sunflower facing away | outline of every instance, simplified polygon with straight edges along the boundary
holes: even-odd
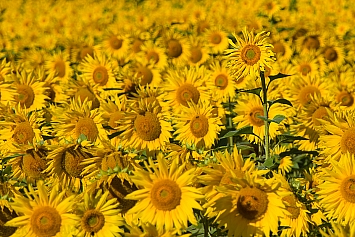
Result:
[[[67,237],[74,233],[73,227],[77,223],[78,219],[75,214],[68,213],[72,210],[74,196],[66,197],[65,191],[59,191],[58,185],[54,186],[51,191],[47,191],[47,186],[40,180],[37,184],[37,191],[30,185],[28,190],[26,193],[27,197],[21,196],[19,195],[14,198],[14,202],[10,204],[14,210],[22,215],[11,220],[6,223],[6,226],[10,226],[19,227],[13,236],[18,237],[28,236],[29,237],[44,237],[53,236],[60,237],[58,236]]]
[[[229,42],[233,49],[229,49],[225,50],[229,61],[230,59],[229,66],[232,70],[236,76],[259,75],[261,71],[265,71],[265,66],[272,67],[271,65],[274,60],[274,54],[271,49],[272,45],[267,42],[269,33],[263,32],[258,33],[255,37],[253,31],[250,32],[249,33],[245,27],[242,32],[244,40],[235,34],[232,34],[237,42],[237,45],[229,38]]]
[[[141,169],[134,171],[132,178],[133,182],[142,188],[133,192],[126,196],[127,199],[131,199],[138,200],[137,204],[127,212],[135,214],[140,219],[141,223],[145,224],[149,223],[156,226],[158,230],[176,230],[180,232],[188,226],[188,221],[194,225],[197,225],[197,221],[193,213],[193,209],[197,209],[202,210],[202,208],[196,200],[204,198],[197,188],[191,186],[195,177],[195,168],[185,170],[185,165],[178,165],[178,159],[174,159],[169,168],[166,160],[162,155],[158,155],[158,161],[155,165],[151,158],[146,166],[148,171]]]

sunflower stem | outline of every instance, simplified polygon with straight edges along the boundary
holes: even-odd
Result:
[[[269,129],[268,112],[268,108],[267,93],[267,89],[264,74],[263,70],[262,72],[261,70],[260,74],[262,86],[263,97],[262,101],[263,105],[264,117],[266,118],[264,121],[265,133],[264,140],[265,156],[265,160],[268,160],[270,155],[269,152]]]

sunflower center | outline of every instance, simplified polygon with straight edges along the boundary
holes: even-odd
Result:
[[[348,106],[348,107],[352,106],[354,102],[354,98],[353,97],[350,93],[346,91],[343,91],[339,93],[336,98],[337,102],[341,104],[343,106]]]
[[[199,62],[202,58],[202,53],[200,48],[198,47],[194,47],[196,48],[192,48],[190,51],[191,53],[190,59],[192,63],[195,63]]]
[[[274,53],[284,55],[285,53],[285,48],[283,44],[284,43],[278,42],[277,42],[273,44],[274,48],[273,49]]]
[[[336,51],[336,50],[331,47],[329,47],[325,50],[324,55],[325,59],[326,59],[331,62],[336,61],[337,57],[338,59],[338,55]]]
[[[42,177],[44,176],[42,172],[42,171],[46,169],[47,165],[45,160],[41,159],[41,158],[34,150],[33,154],[28,153],[22,157],[22,169],[25,174],[31,178],[36,179],[44,178]]]
[[[344,153],[348,152],[352,154],[355,154],[355,127],[351,127],[343,133],[340,144],[341,149],[342,153]]]
[[[81,165],[82,160],[89,157],[89,156],[78,149],[75,150],[71,149],[70,150],[66,150],[63,154],[62,161],[62,166],[66,173],[70,176],[77,178],[82,178],[82,176],[80,175],[84,167],[85,166]]]
[[[302,36],[303,36],[309,31],[305,30],[307,29],[302,28],[298,29],[295,33],[292,38],[294,39],[292,40],[295,40]]]
[[[96,97],[88,88],[81,88],[76,92],[75,97],[76,99],[80,99],[81,102],[84,102],[85,99],[92,102],[92,109],[99,108],[100,104],[99,100]]]
[[[109,78],[107,69],[103,66],[100,66],[96,67],[93,73],[93,78],[94,82],[103,86],[107,84]]]
[[[264,214],[267,210],[268,205],[268,201],[267,194],[263,191],[257,188],[253,187],[245,187],[247,188],[242,188],[239,193],[239,197],[237,203],[237,209],[240,214],[245,218],[249,220],[254,221],[256,220]]]
[[[136,39],[133,44],[132,47],[133,52],[136,53],[140,52],[141,50],[141,46],[143,43],[143,41],[139,39]]]
[[[287,202],[286,206],[286,210],[290,212],[291,214],[290,218],[293,219],[297,219],[300,214],[300,209],[296,204],[296,199],[294,195],[292,194],[293,195],[289,195],[282,198],[283,201]]]
[[[113,113],[110,116],[108,124],[111,128],[115,128],[119,125],[118,124],[117,122],[124,117],[124,115],[122,111],[117,111]]]
[[[33,143],[32,142],[35,136],[35,134],[32,127],[28,121],[27,121],[17,124],[12,136],[16,143],[21,144]]]
[[[119,203],[118,209],[120,209],[123,214],[125,213],[134,206],[137,202],[136,200],[127,199],[123,198],[130,193],[131,193],[136,190],[137,190],[137,188],[134,184],[132,185],[126,180],[121,180],[116,176],[111,180],[113,181],[109,184],[108,189],[111,195],[116,198],[120,204]]]
[[[161,131],[161,126],[159,120],[156,115],[150,112],[145,112],[145,114],[143,115],[138,114],[134,122],[134,126],[138,137],[145,141],[152,141],[160,137]]]
[[[153,74],[151,70],[148,68],[143,66],[138,68],[137,73],[138,78],[141,78],[141,80],[140,84],[142,85],[146,85],[152,82],[153,78]]]
[[[223,74],[219,74],[215,79],[215,85],[218,87],[223,90],[224,89],[228,86],[228,78],[227,76]]]
[[[81,220],[82,227],[86,232],[91,233],[96,233],[102,229],[105,223],[105,218],[103,214],[99,211],[95,209],[90,209],[85,212]]]
[[[98,129],[95,123],[92,118],[79,118],[75,126],[75,138],[80,138],[78,137],[82,134],[86,136],[88,140],[93,141],[95,141],[98,136]]]
[[[147,53],[146,57],[148,61],[152,60],[156,63],[160,62],[159,61],[159,54],[153,51],[151,51]]]
[[[250,123],[254,126],[260,127],[264,125],[264,120],[263,120],[257,116],[264,116],[263,106],[259,106],[251,109],[249,113],[249,119]]]
[[[255,45],[245,45],[241,52],[241,57],[244,62],[249,65],[253,65],[257,63],[260,59],[261,55],[261,51],[259,47]]]
[[[191,120],[190,125],[190,129],[193,135],[198,138],[204,137],[208,132],[209,126],[208,119],[203,115],[199,115],[197,116]]]
[[[65,76],[65,64],[62,60],[58,60],[55,64],[54,67],[56,71],[58,77],[62,77],[61,78]]]
[[[109,43],[110,47],[116,50],[120,49],[122,46],[123,40],[119,39],[115,36],[111,36],[109,40]]]
[[[189,107],[188,106],[187,102],[191,100],[196,104],[197,104],[200,96],[200,94],[196,87],[195,88],[192,84],[186,83],[179,87],[176,92],[177,97],[176,98],[179,103],[187,107]]]
[[[33,90],[31,86],[27,85],[21,85],[17,86],[17,91],[18,95],[17,96],[17,100],[21,105],[21,107],[25,107],[28,108],[33,104],[35,97],[34,91]]]
[[[168,53],[167,53],[169,57],[175,58],[179,57],[182,53],[182,47],[179,41],[175,39],[171,39],[168,43]]]
[[[31,227],[35,235],[39,237],[44,237],[55,236],[59,231],[60,233],[61,224],[62,220],[60,215],[56,209],[50,206],[41,206],[33,211],[30,220]]]
[[[298,97],[299,102],[304,106],[304,105],[308,104],[311,100],[311,96],[317,93],[317,94],[320,93],[319,89],[316,87],[312,85],[308,85],[304,87],[300,90]]]
[[[303,46],[307,49],[309,50],[314,49],[318,49],[320,46],[320,42],[317,36],[309,36],[308,38],[307,36],[303,42]]]
[[[340,191],[343,198],[347,201],[353,203],[355,203],[355,175],[352,175],[345,178],[344,179],[340,185]]]
[[[152,188],[151,189],[151,200],[153,205],[159,210],[166,211],[170,211],[174,209],[179,205],[180,205],[181,195],[181,190],[177,183],[175,181],[168,179],[164,179],[158,181],[154,183]]]
[[[310,70],[312,70],[310,65],[308,64],[301,64],[300,67],[300,71],[303,76],[305,76],[309,73],[312,71]]]
[[[312,115],[312,119],[313,123],[315,126],[318,126],[322,123],[317,119],[322,119],[328,116],[328,114],[326,108],[327,107],[322,106],[318,108],[317,108]]]
[[[216,45],[220,43],[222,40],[222,38],[220,34],[215,32],[216,33],[212,33],[210,37],[210,41],[211,43]]]
[[[93,57],[94,51],[92,47],[84,47],[84,49],[83,47],[79,53],[80,60],[83,60],[87,55],[91,55],[89,56]]]

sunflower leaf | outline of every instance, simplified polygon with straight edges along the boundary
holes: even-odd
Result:
[[[265,167],[270,168],[274,165],[273,160],[273,158],[271,157],[267,159],[266,159],[264,163],[263,164]]]
[[[277,79],[284,78],[290,76],[290,75],[279,73],[277,75],[269,76],[270,82],[276,80]]]
[[[268,121],[270,123],[274,122],[278,124],[280,124],[286,117],[283,115],[276,115],[273,119],[269,119],[264,116],[262,116],[258,115],[257,117],[265,121]]]
[[[238,92],[242,92],[254,94],[260,96],[260,94],[262,90],[262,88],[260,87],[258,88],[256,88],[248,90],[237,90],[237,94]]]
[[[274,101],[268,101],[270,107],[274,104],[278,103],[288,105],[292,107],[293,106],[291,102],[289,100],[285,99],[278,99]]]
[[[278,136],[280,140],[285,141],[289,141],[304,140],[310,140],[306,138],[301,136],[284,135],[280,135]]]
[[[232,137],[237,135],[246,134],[253,134],[253,127],[251,126],[245,126],[245,127],[238,129],[234,131],[230,131],[228,132],[222,137],[220,139]]]

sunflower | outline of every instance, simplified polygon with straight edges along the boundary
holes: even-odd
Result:
[[[61,51],[56,53],[50,57],[46,60],[45,67],[49,74],[53,75],[54,77],[53,83],[58,80],[65,83],[65,82],[69,80],[73,73],[73,69],[70,66],[69,55],[66,53]]]
[[[70,61],[73,62],[79,63],[83,61],[87,56],[94,57],[94,55],[100,52],[99,47],[95,45],[94,44],[94,39],[91,37],[82,37],[77,40],[72,40],[67,43],[65,49],[66,49],[68,54],[71,56]]]
[[[321,56],[324,58],[325,62],[329,68],[329,69],[333,69],[338,67],[344,64],[345,60],[345,54],[344,45],[340,42],[333,36],[329,36],[328,42],[326,42],[324,47],[321,50]]]
[[[26,193],[27,197],[21,196],[19,195],[14,198],[14,202],[10,204],[14,210],[22,215],[15,218],[7,222],[5,225],[8,226],[19,227],[14,235],[15,236],[27,236],[31,237],[46,236],[69,236],[75,232],[74,226],[78,221],[77,215],[69,213],[71,212],[74,202],[74,196],[65,197],[65,190],[60,191],[58,185],[54,186],[51,191],[47,191],[46,185],[40,180],[37,184],[37,191],[30,185]]]
[[[210,67],[211,74],[207,82],[207,86],[210,88],[214,88],[214,94],[212,95],[215,100],[220,100],[223,102],[228,102],[228,99],[233,100],[236,95],[236,91],[237,87],[236,82],[231,75],[230,69],[228,68],[227,67],[227,61],[219,61],[215,60],[209,67]]]
[[[278,172],[282,174],[282,175],[286,175],[285,174],[290,172],[292,170],[293,164],[292,158],[290,156],[286,156],[282,158],[281,157],[280,163],[278,167]]]
[[[281,198],[290,194],[290,192],[279,186],[280,182],[274,178],[268,179],[245,173],[243,178],[232,178],[231,181],[237,185],[235,186],[226,186],[218,188],[217,191],[225,194],[216,200],[211,205],[218,214],[216,220],[219,222],[219,226],[224,226],[228,231],[228,236],[239,236],[243,237],[250,236],[270,236],[270,230],[273,234],[277,234],[278,228],[278,222],[281,217],[285,216],[286,213],[285,206]]]
[[[106,35],[103,39],[103,41],[101,47],[102,51],[106,53],[106,55],[107,55],[114,58],[119,59],[126,57],[128,53],[130,46],[130,41],[124,34],[116,33],[115,33],[111,31],[111,32]]]
[[[322,229],[319,230],[323,237],[354,237],[355,229],[355,225],[347,225],[345,226],[339,223],[333,222],[335,221],[331,221],[330,224],[331,224],[331,228],[327,227],[327,232],[326,232]]]
[[[172,129],[170,122],[167,121],[167,115],[161,109],[157,101],[150,101],[146,98],[138,100],[138,103],[134,103],[130,108],[131,110],[126,113],[121,125],[118,130],[122,131],[120,137],[126,146],[137,149],[138,150],[143,149],[147,149],[150,151],[163,149],[166,142],[169,142],[169,138],[171,138],[171,134],[170,132]]]
[[[139,80],[139,85],[146,86],[144,85],[149,85],[157,87],[161,84],[161,79],[160,70],[152,65],[149,64],[148,60],[144,59],[138,59],[133,63],[131,64],[132,66],[131,70],[136,74],[136,76]]]
[[[9,76],[7,75],[10,75],[11,71],[11,62],[5,62],[7,61],[5,57],[1,62],[0,67],[0,82],[2,82],[6,81],[5,78]]]
[[[46,83],[36,80],[37,76],[32,70],[29,74],[25,71],[22,71],[16,74],[13,74],[13,79],[12,86],[16,89],[12,91],[8,90],[1,91],[1,96],[4,103],[10,102],[14,104],[20,104],[22,108],[26,108],[30,111],[39,110],[46,106],[46,100],[50,98],[45,95],[45,90],[49,88],[43,86]],[[11,98],[11,101],[4,101],[3,98]],[[6,94],[11,92],[11,95]]]
[[[181,34],[176,31],[172,30],[167,32],[166,33],[163,37],[159,39],[159,43],[161,40],[162,42],[158,44],[165,45],[166,55],[167,55],[170,62],[174,65],[183,65],[187,62],[188,62],[190,55],[190,45],[188,39]]]
[[[213,115],[212,110],[214,109],[211,105],[207,104],[200,103],[196,104],[192,103],[188,103],[189,107],[183,109],[182,113],[175,115],[174,119],[175,123],[174,127],[176,128],[174,135],[176,135],[176,139],[182,144],[186,144],[190,146],[202,147],[209,148],[213,145],[218,137],[219,133],[223,127],[222,123],[220,118]]]
[[[219,54],[223,53],[223,51],[227,49],[229,45],[228,36],[226,32],[219,27],[211,27],[211,28],[207,30],[204,32],[204,36],[208,45],[210,49],[210,53],[213,54]]]
[[[77,214],[81,219],[79,224],[77,225],[78,233],[76,236],[80,237],[117,236],[121,236],[124,230],[119,227],[124,225],[124,219],[123,219],[119,209],[117,208],[119,204],[115,198],[110,199],[108,198],[109,192],[107,191],[103,193],[100,189],[95,195],[84,192],[82,202],[78,204],[76,210]]]
[[[165,99],[170,105],[173,109],[175,113],[179,113],[184,107],[188,107],[188,102],[192,101],[193,103],[197,104],[200,102],[206,102],[210,96],[207,89],[205,85],[205,76],[203,73],[203,68],[191,67],[189,68],[185,67],[184,69],[170,70],[165,77],[166,81],[163,87],[166,93]]]
[[[191,45],[190,50],[189,65],[195,66],[199,66],[204,64],[210,57],[209,53],[209,49],[207,45],[206,46],[206,42],[202,37],[190,36],[189,39]]]
[[[151,40],[146,40],[141,46],[141,52],[137,54],[137,58],[141,58],[145,57],[149,62],[149,63],[153,65],[157,68],[159,69],[163,69],[168,66],[168,58],[166,54],[165,55],[165,50],[162,46]]]
[[[330,161],[333,170],[327,169],[324,171],[328,174],[320,178],[324,180],[323,184],[318,185],[319,191],[317,191],[318,196],[321,205],[325,208],[326,212],[326,216],[331,220],[333,219],[334,221],[345,225],[353,222],[354,218],[354,214],[353,209],[355,208],[354,204],[355,202],[353,193],[354,193],[353,189],[355,173],[354,154],[346,153],[341,156],[339,162],[334,160]]]
[[[265,124],[263,120],[257,116],[264,116],[263,106],[260,100],[256,95],[252,94],[245,94],[240,97],[233,111],[237,114],[233,119],[234,125],[235,123],[237,130],[246,126],[252,126],[254,135],[245,135],[247,139],[251,142],[260,142],[260,139],[263,139],[265,134]],[[275,104],[269,108],[268,115],[269,119],[273,119],[277,115],[288,116],[288,110],[286,106]],[[273,122],[269,124],[269,131],[270,139],[275,139],[276,135],[281,134],[284,127],[285,121],[281,121],[281,123],[279,124]]]
[[[203,198],[198,189],[192,186],[195,176],[195,168],[185,170],[185,164],[179,165],[177,159],[172,160],[169,169],[167,162],[161,153],[157,158],[157,164],[154,164],[153,160],[149,158],[149,165],[145,164],[148,171],[141,169],[135,170],[131,178],[135,184],[142,188],[131,193],[126,196],[127,199],[131,199],[139,201],[134,207],[127,212],[135,214],[137,219],[138,217],[143,225],[149,223],[156,226],[158,231],[164,230],[168,231],[175,230],[179,233],[187,227],[189,221],[192,225],[197,225],[197,221],[193,213],[193,209],[203,210],[197,200]]]
[[[279,33],[274,33],[275,32],[271,33],[271,42],[273,46],[272,50],[275,54],[276,60],[277,62],[281,62],[285,61],[288,62],[291,58],[293,54],[293,51],[290,45],[285,39],[285,38],[280,35]]]
[[[269,33],[263,32],[258,33],[255,37],[253,31],[250,32],[249,33],[245,27],[242,32],[244,40],[235,34],[233,36],[237,42],[237,45],[229,38],[229,42],[233,49],[228,49],[224,51],[227,55],[227,59],[231,62],[228,64],[232,71],[235,76],[246,76],[250,74],[253,75],[259,75],[260,71],[264,71],[266,66],[271,68],[271,64],[274,60],[274,54],[271,49],[272,45],[267,42],[268,37]]]
[[[102,114],[100,113],[98,108],[92,110],[92,102],[85,100],[83,102],[72,99],[70,104],[65,107],[64,112],[62,110],[54,111],[52,119],[54,130],[54,134],[61,140],[77,140],[83,134],[89,141],[94,142],[99,145],[103,141],[107,139],[107,131],[103,128],[102,123],[103,121]]]
[[[118,87],[114,76],[113,73],[111,65],[111,61],[103,54],[95,54],[94,57],[88,56],[82,61],[79,68],[83,75],[83,76],[89,84],[93,86],[98,83],[100,89],[107,88],[114,88]]]

